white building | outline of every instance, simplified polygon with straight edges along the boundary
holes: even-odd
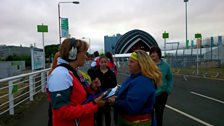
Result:
[[[25,61],[0,61],[0,71],[1,75],[0,73],[0,78],[6,78],[8,77],[17,75],[22,73],[25,69]]]

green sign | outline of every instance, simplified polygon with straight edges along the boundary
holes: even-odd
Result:
[[[37,31],[40,32],[48,32],[48,26],[46,25],[37,25]]]
[[[163,35],[163,39],[169,38],[169,33],[164,32]]]
[[[202,35],[200,33],[196,33],[198,34],[195,34],[195,38],[200,39],[202,38]]]
[[[12,91],[12,95],[13,94],[18,92],[18,85],[13,85]]]
[[[69,35],[68,28],[69,30],[68,23],[68,18],[61,18],[61,37],[68,37]]]

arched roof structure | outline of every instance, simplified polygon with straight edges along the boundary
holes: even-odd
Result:
[[[123,35],[122,36],[118,41],[115,46],[115,54],[119,54],[130,53],[137,49],[141,49],[147,51],[149,51],[150,47],[154,46],[158,46],[157,42],[156,41],[151,35],[146,32],[141,30],[136,29],[128,32]]]

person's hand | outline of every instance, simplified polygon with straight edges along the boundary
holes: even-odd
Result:
[[[92,83],[91,86],[93,90],[98,90],[101,85],[101,83],[99,79],[100,78],[95,78]]]
[[[117,96],[113,96],[109,98],[108,97],[107,101],[110,105],[114,105],[116,97]]]
[[[106,101],[102,99],[104,95],[103,93],[102,95],[101,95],[98,97],[94,99],[94,102],[100,107],[104,106],[105,102]]]
[[[95,78],[93,81],[93,85],[94,83],[96,87],[99,88],[101,85],[101,83],[99,78]]]

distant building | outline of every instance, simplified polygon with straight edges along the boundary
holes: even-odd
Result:
[[[0,70],[1,74],[0,75],[0,79],[9,77],[17,75],[22,74],[25,69],[25,61],[0,61]]]
[[[115,47],[115,46],[117,42],[121,37],[123,35],[119,34],[115,34],[117,35],[109,36],[104,36],[104,48],[105,52],[109,52],[108,51],[113,53],[114,55]]]
[[[14,54],[18,56],[29,56],[31,55],[30,48],[30,47],[15,46],[12,46],[0,45],[0,56],[1,58],[5,58],[9,56],[9,55],[13,55]]]
[[[224,45],[220,45],[215,47],[209,48],[211,47],[205,48],[193,48],[189,49],[167,50],[166,52],[166,56],[167,62],[169,62],[170,63],[172,67],[195,67],[198,60],[200,68],[215,67],[220,67],[221,64],[224,64]],[[162,53],[164,54],[164,50]],[[198,59],[197,57],[198,55]]]

